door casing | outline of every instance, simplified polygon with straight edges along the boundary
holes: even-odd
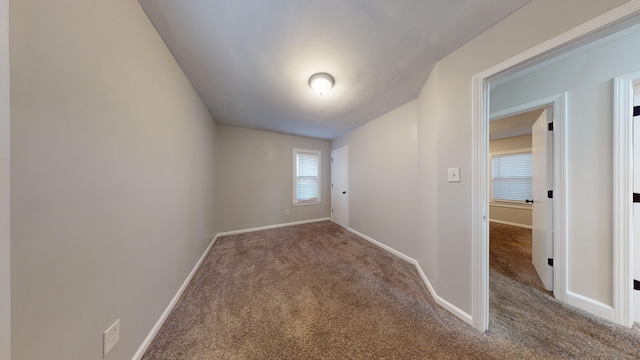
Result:
[[[633,313],[632,309],[633,301],[633,241],[634,237],[633,216],[633,204],[631,196],[633,192],[633,126],[633,84],[640,81],[640,71],[615,78],[613,82],[614,89],[613,154],[613,231],[614,261],[613,298],[614,322],[630,328],[633,324]]]

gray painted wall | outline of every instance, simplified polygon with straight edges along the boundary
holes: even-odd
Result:
[[[13,360],[42,359],[58,360],[81,359],[102,359],[102,332],[117,319],[121,320],[121,341],[109,355],[109,359],[130,359],[141,344],[216,233],[214,205],[215,125],[208,112],[137,2],[129,0],[82,1],[78,0],[44,1],[20,0],[11,2],[11,201]]]
[[[513,137],[490,141],[489,144],[489,153],[500,152],[505,152],[505,151],[522,149],[531,148],[532,144],[532,135],[524,135],[520,136]]]
[[[532,211],[530,207],[531,206],[523,205],[519,208],[509,207],[503,207],[498,204],[491,204],[490,202],[489,215],[490,219],[516,224],[532,226]],[[519,136],[490,141],[489,146],[490,153],[505,152],[505,151],[531,148],[532,144],[532,135],[522,135],[524,136]],[[489,187],[491,188],[492,184],[491,177],[491,163],[489,163]]]
[[[437,122],[427,120],[437,118],[439,112],[438,85],[439,64],[436,64],[431,73],[417,100],[418,104],[417,109],[418,165],[418,237],[413,245],[415,257],[433,287],[438,281],[438,235],[436,222],[438,210],[437,166],[438,158],[437,150],[438,136]],[[460,176],[466,176],[463,169]]]
[[[424,249],[437,249],[437,255],[429,258],[437,262],[437,280],[430,280],[438,295],[467,313],[471,314],[472,285],[471,228],[471,190],[472,182],[469,176],[472,164],[472,127],[471,80],[474,75],[626,2],[622,0],[613,1],[587,0],[578,1],[566,0],[537,0],[531,2],[440,61],[420,94],[418,109],[437,103],[437,108],[419,113],[418,121],[419,135],[418,140],[421,149],[424,143],[425,152],[421,151],[418,160],[420,179],[419,187],[435,186],[435,190],[426,189],[427,194],[437,193],[436,203],[437,213],[435,218],[429,205],[420,208],[419,221],[421,225],[420,242],[427,243],[414,245],[415,252]],[[447,167],[460,167],[462,183],[447,183]],[[430,151],[435,151],[436,158],[435,166]],[[427,129],[436,133],[428,133]],[[421,199],[429,199],[426,195]]]
[[[524,206],[518,207],[505,206],[501,204],[490,204],[489,209],[489,214],[490,220],[500,222],[506,222],[511,225],[518,226],[516,225],[532,226],[532,210]]]
[[[221,232],[259,227],[263,226],[330,217],[330,141],[249,129],[224,125],[217,125],[216,155],[217,177],[216,182],[217,196],[216,200],[218,229]],[[293,168],[292,151],[294,147],[321,151],[321,205],[292,206],[293,196]],[[290,215],[285,215],[286,208],[290,210]]]
[[[498,87],[491,92],[491,110],[495,111],[562,92],[568,92],[567,146],[568,198],[568,290],[609,306],[613,306],[613,206],[612,202],[613,186],[612,172],[613,156],[613,78],[640,70],[640,47],[640,29],[636,32],[552,65]]]
[[[10,270],[10,209],[9,205],[10,191],[9,183],[10,179],[10,105],[9,94],[10,88],[9,77],[9,0],[0,0],[0,360],[10,360],[11,356],[11,303]]]
[[[412,101],[379,118],[368,123],[333,141],[332,148],[337,149],[349,145],[349,227],[410,256],[415,254],[412,250],[412,246],[417,236],[417,132],[416,124],[417,110],[417,101]]]

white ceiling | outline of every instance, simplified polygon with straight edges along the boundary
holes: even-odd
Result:
[[[530,0],[219,0],[138,0],[218,123],[327,139],[332,139],[405,103],[416,98],[436,62]],[[308,85],[308,77],[317,72],[328,72],[337,80],[334,89],[324,96],[315,95]]]

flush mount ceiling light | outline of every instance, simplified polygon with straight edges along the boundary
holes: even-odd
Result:
[[[310,77],[309,82],[310,87],[319,95],[324,95],[330,91],[334,84],[334,78],[330,74],[326,73],[316,73]]]

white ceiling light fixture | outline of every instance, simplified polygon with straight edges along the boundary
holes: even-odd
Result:
[[[309,82],[310,87],[319,95],[323,95],[329,92],[332,88],[335,82],[333,77],[327,73],[316,73],[310,77]]]

